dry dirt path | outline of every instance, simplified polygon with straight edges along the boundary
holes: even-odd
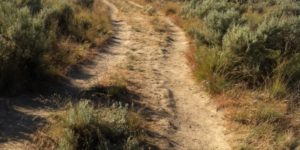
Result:
[[[188,43],[184,32],[166,17],[154,12],[149,9],[133,2],[128,0],[103,0],[104,3],[109,6],[114,27],[115,33],[109,45],[102,51],[95,51],[93,60],[90,60],[89,65],[85,64],[77,67],[81,70],[70,73],[70,78],[71,84],[79,89],[84,90],[102,82],[113,76],[115,76],[126,79],[129,89],[139,95],[139,102],[140,106],[138,111],[145,117],[146,123],[146,127],[150,136],[150,140],[161,149],[196,150],[225,150],[230,149],[224,134],[223,122],[220,115],[216,110],[216,108],[211,102],[208,96],[192,79],[190,70],[186,63],[185,54],[188,48]],[[17,108],[16,110],[25,114],[28,116],[28,125],[35,123],[31,119],[38,118],[45,121],[51,111],[32,108],[29,109]],[[25,149],[24,144],[28,143],[28,139],[22,140],[15,140],[0,144],[0,149]],[[26,128],[20,125],[20,132]],[[14,130],[7,127],[2,129],[7,129]]]
[[[112,51],[118,51],[118,53],[124,53],[126,58],[122,61],[121,69],[127,70],[125,75],[128,81],[133,85],[131,88],[141,95],[141,102],[148,108],[140,111],[146,116],[148,123],[148,127],[152,134],[156,144],[162,149],[185,149],[196,150],[205,149],[203,150],[218,149],[223,150],[230,149],[225,137],[221,117],[214,106],[211,102],[208,95],[197,86],[192,79],[190,70],[186,63],[185,52],[188,48],[188,43],[184,32],[178,27],[171,22],[168,18],[157,13],[152,14],[147,8],[128,0],[103,0],[113,10],[112,17],[115,22],[123,21],[123,27],[119,28],[128,35],[126,38],[121,37],[119,38],[123,43],[111,48]]]

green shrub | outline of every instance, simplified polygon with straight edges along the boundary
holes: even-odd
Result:
[[[58,115],[58,120],[49,128],[47,132],[53,141],[55,141],[54,145],[59,149],[64,150],[72,150],[83,149],[90,150],[94,149],[105,150],[113,149],[136,150],[141,149],[141,141],[140,134],[141,136],[139,117],[130,112],[127,107],[120,104],[115,104],[110,107],[104,107],[96,108],[87,100],[81,100],[78,104],[70,105],[65,114]],[[44,146],[39,148],[45,148]]]
[[[64,131],[62,136],[58,141],[59,149],[65,150],[86,149],[95,149],[93,148],[102,149],[108,149],[108,142],[103,136],[100,129],[101,129],[97,122],[97,116],[95,111],[89,103],[88,101],[83,101],[81,102],[80,102],[76,105],[71,107],[67,112],[62,124],[64,129],[62,130]]]
[[[236,22],[239,17],[239,12],[234,9],[230,9],[224,12],[220,12],[216,10],[213,10],[209,12],[207,16],[204,17],[204,21],[208,27],[212,28],[216,33],[219,33],[214,37],[219,41],[221,42],[224,35],[229,27]]]
[[[211,51],[208,49],[214,49],[216,54],[226,58],[226,64],[222,64],[221,71],[217,69],[207,72],[207,70],[202,70],[202,72],[210,73],[203,80],[210,80],[209,78],[222,71],[225,82],[237,83],[244,82],[251,88],[258,87],[264,87],[266,84],[265,80],[276,78],[276,76],[282,76],[282,81],[287,87],[292,87],[294,83],[299,80],[299,64],[300,42],[298,37],[300,36],[300,20],[298,16],[300,11],[300,4],[298,1],[286,0],[285,2],[268,0],[264,1],[231,1],[229,2],[217,0],[193,0],[187,2],[182,12],[185,17],[195,17],[205,23],[205,28],[190,30],[189,34],[193,36],[198,45],[206,45],[206,51]],[[195,55],[196,60],[203,60],[198,62],[199,68],[205,68],[201,62],[211,63],[206,66],[214,66],[217,62],[211,61],[211,57],[204,56],[202,53],[208,53],[200,49]],[[255,23],[248,17],[256,13],[260,14]],[[277,85],[277,90],[285,90],[282,85],[280,89]],[[258,6],[260,5],[266,6],[259,9]],[[219,61],[217,58],[213,60]],[[201,72],[201,69],[196,72]],[[227,55],[223,55],[225,52]]]
[[[15,7],[11,3],[7,2],[0,2],[0,4],[4,9],[0,9],[0,14],[1,18],[6,18],[0,21],[0,42],[1,54],[0,61],[1,65],[0,70],[2,72],[0,76],[0,88],[3,89],[11,88],[12,85],[14,88],[18,88],[24,84],[28,83],[27,79],[33,78],[37,78],[43,73],[40,71],[43,64],[41,58],[41,57],[45,51],[49,50],[51,46],[51,42],[48,38],[47,34],[44,29],[44,25],[43,21],[41,17],[32,17],[29,9],[26,7],[19,9]]]
[[[98,16],[103,12],[103,8],[97,3],[97,7],[92,10],[88,10],[84,7],[77,5],[70,0],[65,1],[57,0],[5,0],[0,2],[0,87],[1,91],[12,93],[21,89],[25,84],[27,89],[48,75],[53,70],[63,69],[79,60],[83,52],[75,49],[73,45],[85,43],[94,43],[98,46],[107,38],[110,28],[110,21],[108,15]],[[61,47],[62,43],[66,41],[65,39],[70,39],[68,44],[64,44],[64,47]],[[92,4],[92,1],[81,1]],[[84,13],[86,16],[78,16]],[[66,56],[72,54],[72,57]],[[59,55],[63,57],[55,57]],[[57,60],[59,59],[66,59],[64,60]]]
[[[40,15],[41,15],[44,20],[46,30],[52,31],[53,32],[57,34],[57,36],[58,36],[62,34],[68,35],[66,34],[72,34],[72,32],[74,24],[74,8],[69,4],[61,2],[55,2],[52,6],[51,8],[47,8],[43,9]]]
[[[232,97],[232,101],[224,98],[221,103],[229,103],[228,110],[230,118],[237,124],[239,128],[237,132],[240,138],[236,141],[240,146],[233,149],[297,149],[299,144],[299,123],[295,121],[296,112],[299,108],[298,88],[300,79],[300,42],[298,37],[300,36],[300,1],[296,0],[230,0],[226,1],[218,0],[187,0],[182,10],[183,19],[190,23],[187,28],[188,34],[193,38],[196,43],[197,48],[194,53],[195,69],[194,73],[199,80],[204,82],[208,90],[213,94],[219,94],[233,87],[227,94]],[[238,89],[243,86],[242,93],[237,95],[229,93]],[[288,101],[278,101],[284,99]],[[198,22],[193,24],[189,22]]]

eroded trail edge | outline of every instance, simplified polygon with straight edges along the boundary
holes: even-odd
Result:
[[[146,117],[149,132],[153,139],[155,144],[162,149],[218,149],[223,150],[230,149],[225,136],[221,114],[217,112],[208,95],[193,81],[191,72],[186,62],[185,53],[189,47],[185,34],[179,27],[175,25],[166,17],[157,13],[148,12],[144,7],[131,1],[124,0],[103,0],[112,10],[112,18],[114,22],[122,22],[124,27],[120,28],[120,32],[128,36],[116,37],[121,40],[121,44],[111,47],[109,51],[125,54],[123,60],[124,61],[112,60],[119,63],[119,71],[123,73],[126,72],[124,75],[130,84],[130,88],[138,93],[141,97],[141,102],[145,107],[141,108],[140,112]]]

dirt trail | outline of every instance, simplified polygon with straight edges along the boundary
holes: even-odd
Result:
[[[211,102],[208,95],[197,86],[192,79],[189,67],[187,66],[184,52],[188,49],[188,43],[184,32],[178,27],[171,22],[168,18],[158,14],[152,16],[148,15],[142,6],[131,1],[121,0],[104,0],[104,2],[110,6],[113,11],[112,17],[115,22],[122,20],[125,27],[122,31],[127,33],[128,37],[124,39],[124,43],[110,49],[113,51],[118,51],[127,55],[128,59],[122,64],[126,64],[128,72],[126,76],[133,85],[133,89],[142,95],[142,102],[148,109],[140,111],[145,113],[149,124],[149,128],[153,133],[153,137],[161,149],[188,149],[195,150],[203,149],[207,150],[212,149],[218,149],[223,150],[230,149],[228,144],[225,139],[221,116],[217,113],[216,109]]]
[[[161,149],[196,150],[225,150],[230,149],[225,137],[221,117],[207,95],[192,79],[189,67],[187,66],[184,52],[188,49],[188,43],[184,32],[170,21],[167,17],[157,14],[152,14],[146,11],[146,8],[129,0],[103,0],[103,2],[111,8],[111,16],[114,26],[115,33],[109,45],[102,50],[94,52],[95,58],[91,60],[89,66],[84,64],[78,67],[80,71],[75,71],[70,74],[70,80],[72,84],[79,89],[87,89],[102,81],[106,80],[109,76],[115,75],[124,77],[128,83],[128,88],[140,96],[139,104],[144,107],[140,107],[139,111],[145,118],[148,132],[154,145]],[[25,113],[36,118],[46,118],[50,111],[30,108],[32,109],[26,110],[18,109],[18,111]],[[22,149],[26,140],[20,140],[0,144],[0,149]]]

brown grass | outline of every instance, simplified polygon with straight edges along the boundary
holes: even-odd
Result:
[[[292,149],[296,147],[299,143],[297,139],[299,136],[299,122],[297,123],[294,122],[299,115],[289,112],[288,105],[285,101],[281,100],[271,99],[265,94],[260,92],[254,91],[235,89],[232,93],[228,92],[220,95],[216,95],[213,99],[217,102],[218,109],[224,111],[225,117],[227,121],[227,128],[229,133],[232,133],[230,141],[234,149],[260,149],[264,150],[273,149]]]

